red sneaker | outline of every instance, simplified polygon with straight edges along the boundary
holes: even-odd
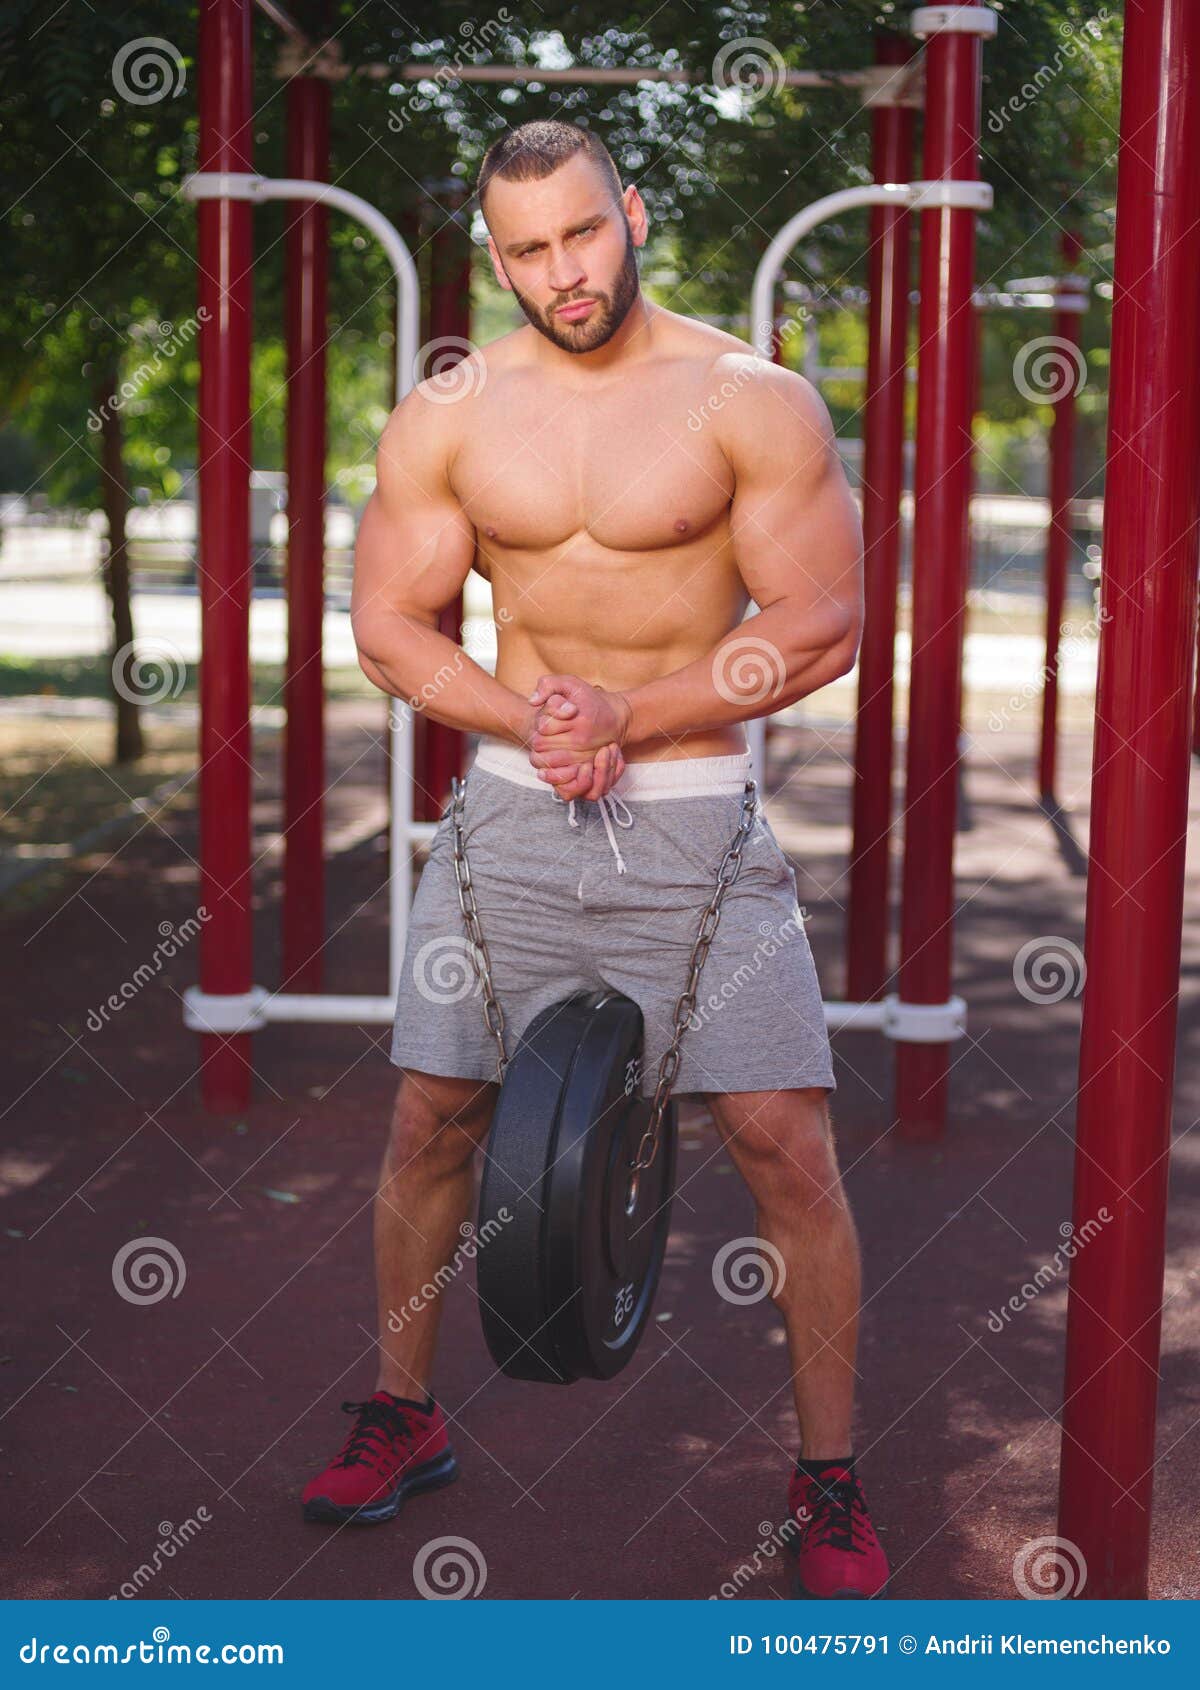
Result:
[[[870,1519],[862,1487],[852,1469],[833,1462],[815,1478],[794,1469],[789,1485],[789,1518],[788,1545],[794,1560],[792,1595],[800,1599],[862,1599],[885,1595],[889,1572],[887,1560]]]
[[[364,1402],[344,1401],[341,1409],[358,1417],[340,1452],[324,1471],[305,1486],[301,1497],[304,1519],[325,1522],[376,1523],[395,1517],[409,1494],[450,1484],[459,1473],[448,1439],[442,1411],[430,1396],[424,1405],[380,1391]]]

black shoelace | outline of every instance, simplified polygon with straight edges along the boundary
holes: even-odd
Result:
[[[388,1442],[397,1437],[408,1439],[412,1436],[410,1424],[404,1412],[385,1403],[371,1400],[357,1402],[347,1400],[341,1404],[342,1411],[360,1416],[358,1422],[348,1438],[335,1464],[343,1467],[365,1462],[377,1464]]]
[[[866,1554],[866,1543],[858,1541],[859,1535],[866,1539],[865,1522],[865,1500],[857,1477],[833,1480],[816,1480],[809,1489],[807,1506],[812,1516],[808,1531],[814,1543],[822,1542],[837,1550],[851,1553]]]

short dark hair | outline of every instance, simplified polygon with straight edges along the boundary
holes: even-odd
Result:
[[[544,179],[581,151],[595,163],[619,200],[622,190],[619,172],[604,143],[591,131],[561,120],[537,120],[522,124],[505,132],[488,149],[481,164],[476,185],[476,196],[482,211],[485,190],[493,177],[498,176],[507,181],[528,181]]]

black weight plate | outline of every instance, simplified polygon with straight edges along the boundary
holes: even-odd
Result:
[[[675,1123],[673,1104],[665,1111],[656,1161],[641,1175],[633,1215],[627,1214],[628,1167],[650,1117],[651,1104],[630,1087],[631,1064],[640,1064],[643,1038],[642,1017],[636,1003],[618,994],[597,994],[562,1096],[555,1159],[546,1182],[545,1257],[550,1325],[559,1362],[566,1375],[611,1378],[628,1363],[648,1322],[667,1241],[674,1173]]]
[[[562,1369],[548,1324],[545,1279],[542,1269],[546,1171],[553,1158],[563,1089],[568,1081],[582,1034],[590,1021],[592,994],[580,994],[552,1005],[533,1018],[507,1066],[485,1146],[478,1215],[477,1283],[484,1336],[493,1360],[509,1377],[565,1383],[575,1376]]]

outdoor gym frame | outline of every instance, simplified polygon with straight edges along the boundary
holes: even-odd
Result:
[[[370,204],[326,183],[328,102],[289,83],[289,158],[312,174],[273,182],[252,172],[249,139],[249,5],[239,0],[217,41],[219,4],[203,9],[212,41],[201,45],[201,165],[182,190],[200,206],[202,269],[217,308],[221,259],[205,262],[206,245],[226,229],[234,247],[250,236],[235,215],[268,198],[310,202],[290,229],[288,462],[297,466],[289,517],[287,708],[283,898],[284,976],[289,984],[314,973],[323,937],[321,646],[323,457],[323,227],[313,220],[330,206],[355,216],[379,237],[393,264],[398,287],[397,398],[413,384],[419,316],[415,267],[399,232]],[[203,650],[224,674],[227,641],[240,684],[202,695],[202,862],[213,877],[214,935],[201,951],[201,984],[184,993],[185,1022],[202,1035],[202,1088],[209,1107],[237,1109],[249,1101],[251,1032],[273,1020],[388,1024],[407,933],[413,841],[431,836],[435,824],[413,820],[414,717],[409,707],[393,705],[390,716],[392,818],[389,890],[389,995],[366,996],[269,989],[254,982],[250,942],[248,590],[233,580],[219,592],[206,558],[230,546],[225,566],[233,571],[238,550],[236,477],[249,468],[248,414],[240,427],[222,428],[222,453],[200,454]],[[921,8],[911,18],[914,35],[930,35],[930,110],[971,128],[971,158],[979,140],[979,41],[996,30],[994,15],[983,6]],[[755,285],[756,320],[773,321],[773,283],[794,240],[824,217],[853,205],[875,203],[968,214],[991,205],[991,190],[979,182],[951,180],[954,158],[947,153],[937,182],[850,189],[793,218],[769,248]],[[949,945],[945,945],[945,982],[903,1001],[895,992],[871,1001],[826,1003],[828,1027],[875,1028],[948,1064],[948,1041],[964,1032],[965,1002],[949,995]],[[810,88],[858,85],[877,120],[913,104],[922,65],[904,42],[886,36],[870,73],[820,73]],[[216,334],[201,340],[203,415],[206,372],[224,397],[212,403],[218,413],[244,379],[226,366],[249,362],[249,302],[234,297],[216,320]],[[902,1116],[901,1130],[916,1137],[943,1130],[945,1092],[937,1116],[914,1106]],[[300,51],[300,32],[278,5],[259,2]],[[750,723],[757,768],[762,769],[762,722]],[[952,41],[965,47],[975,92],[968,87]],[[229,225],[205,221],[207,206],[223,207]],[[240,112],[229,111],[230,91],[246,84]],[[495,76],[529,77],[527,68],[497,66]],[[328,70],[330,54],[313,48],[310,58]],[[906,291],[906,280],[896,269],[891,285]],[[938,308],[953,308],[949,292]]]
[[[1071,1263],[1058,1529],[1085,1557],[1087,1597],[1146,1596],[1196,641],[1196,546],[1200,509],[1200,320],[1193,285],[1200,263],[1200,8],[1191,0],[1138,0],[1125,22],[1103,575],[1074,1187],[1074,1226],[1112,1216]],[[896,1069],[899,1131],[928,1138],[944,1127],[949,1056],[953,860],[974,379],[973,280],[982,41],[996,23],[983,5],[919,7],[911,27],[926,38],[923,184],[908,183],[904,108],[879,104],[880,78],[858,76],[876,113],[876,189],[857,202],[872,205],[870,334],[864,502],[869,604],[873,574],[894,606],[905,354],[907,211],[919,210],[921,243],[913,603],[899,1004],[906,1022]],[[250,1030],[270,1019],[390,1020],[390,1000],[270,994],[254,984],[251,936],[249,613],[250,342],[253,202],[278,196],[306,200],[300,223],[332,204],[372,227],[390,253],[400,289],[397,398],[414,379],[416,287],[410,254],[390,224],[366,203],[307,175],[267,184],[253,174],[249,0],[201,0],[199,169],[187,189],[198,200],[200,300],[209,309],[200,333],[201,895],[211,914],[201,936],[201,991],[189,994],[187,1021],[202,1032],[202,1090],[209,1107],[242,1109],[250,1097]],[[855,839],[878,842],[859,871],[874,890],[857,908],[886,908],[887,770],[876,765],[890,699],[894,609],[864,630],[859,736]],[[305,573],[303,611],[290,608],[289,711],[289,816],[319,873],[319,830],[299,827],[312,786],[295,787],[321,696],[299,674],[320,661],[320,481],[289,485],[289,505],[306,500]],[[432,830],[412,821],[411,716],[404,711],[392,741],[391,984],[402,952],[414,841]],[[319,290],[304,290],[318,223],[309,223],[294,307],[295,350],[316,322]],[[883,1020],[881,1003],[830,1005],[830,1024],[871,1014]],[[529,66],[492,68],[514,79],[559,80]],[[811,88],[844,84],[844,73],[800,73]],[[263,0],[263,8],[287,29],[283,8]],[[405,76],[435,76],[433,66],[406,67]],[[878,978],[877,951],[860,968]]]

